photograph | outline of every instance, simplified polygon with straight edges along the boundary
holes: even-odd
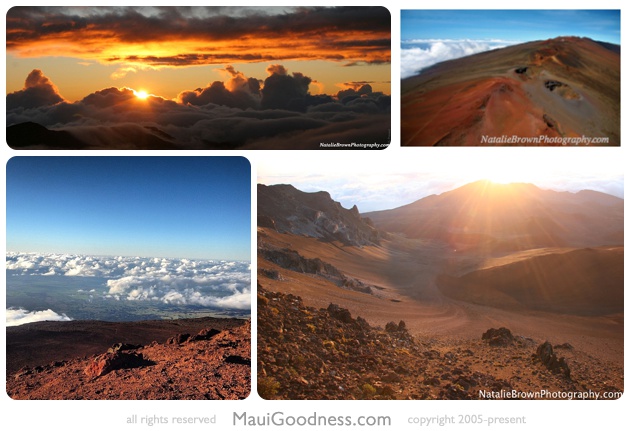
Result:
[[[261,165],[258,174],[257,234],[258,394],[265,399],[314,400],[357,400],[550,399],[567,396],[592,399],[620,398],[623,390],[624,330],[624,222],[623,171],[603,160],[590,164],[573,160],[557,171],[547,169],[552,163],[540,163],[538,172],[505,157],[467,166],[433,158],[419,165],[416,161],[342,168],[339,162],[324,166],[288,166],[270,161]]]
[[[446,1],[340,4],[327,1],[211,5],[140,2],[134,5],[34,4],[17,2],[4,6],[6,106],[2,157],[5,327],[0,358],[6,386],[1,406],[7,428],[140,431],[357,430],[531,431],[535,429],[610,430],[624,426],[630,401],[625,394],[625,304],[625,176],[628,166],[622,106],[630,87],[621,83],[630,68],[621,52],[630,32],[621,32],[624,1],[570,2],[531,0],[526,4]]]
[[[620,10],[401,10],[401,146],[621,146]]]
[[[193,400],[245,399],[251,388],[251,167],[244,157],[98,157],[14,157],[8,161],[6,179],[6,355],[7,395],[13,399],[62,400]]]
[[[385,7],[65,7],[12,7],[6,14],[6,133],[8,146],[14,149],[81,149],[202,150],[385,149],[391,142],[391,14]]]

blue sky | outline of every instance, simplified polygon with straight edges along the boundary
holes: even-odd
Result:
[[[620,44],[620,10],[420,10],[402,10],[401,15],[401,26],[402,40],[417,39],[489,39],[514,40],[523,42],[546,39],[561,36],[580,36],[611,43]]]
[[[72,253],[79,254],[250,260],[251,198],[250,164],[247,159],[239,157],[13,157],[7,164],[7,251]]]
[[[611,43],[620,44],[620,10],[615,10],[402,10],[401,15],[401,79],[416,75],[425,68],[437,63],[515,44],[564,36],[580,36]]]

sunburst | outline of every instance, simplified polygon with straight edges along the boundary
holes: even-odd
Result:
[[[136,97],[143,100],[148,98],[149,96],[149,95],[146,91],[142,90],[137,90],[139,91],[134,90],[134,93]]]

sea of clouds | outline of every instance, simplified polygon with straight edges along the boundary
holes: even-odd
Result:
[[[481,52],[505,47],[521,42],[497,39],[485,40],[463,39],[410,39],[402,42],[401,57],[401,78],[403,79],[418,74],[422,69],[441,62],[475,54]]]
[[[157,301],[166,304],[200,306],[216,309],[239,310],[249,310],[251,306],[251,266],[249,262],[236,261],[180,259],[172,258],[109,257],[62,254],[45,254],[8,252],[6,256],[6,267],[8,276],[24,276],[33,275],[46,276],[97,277],[105,279],[102,291],[98,289],[94,293],[106,298],[122,301]],[[7,311],[7,323],[24,319],[29,321],[48,320],[72,320],[64,315],[58,315],[51,310],[32,312],[21,309]]]

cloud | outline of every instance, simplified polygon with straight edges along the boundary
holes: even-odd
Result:
[[[27,76],[23,89],[6,95],[7,110],[19,108],[34,108],[44,106],[54,105],[64,101],[57,88],[50,79],[43,75],[41,70],[35,69]]]
[[[260,83],[257,79],[246,77],[243,73],[236,70],[232,65],[228,65],[223,69],[219,69],[228,77],[227,82],[215,81],[204,88],[198,88],[195,90],[181,92],[177,98],[178,102],[187,105],[202,106],[212,104],[243,109],[260,107]]]
[[[7,13],[7,50],[19,56],[30,57],[49,55],[54,49],[54,55],[79,57],[104,62],[142,64],[152,67],[171,67],[251,61],[301,60],[312,59],[369,63],[390,62],[391,16],[385,7],[315,7],[281,8],[173,7],[150,8],[134,7],[88,7],[84,8],[62,7],[13,7]],[[123,45],[127,48],[121,56],[119,48]],[[124,67],[117,73],[125,73]]]
[[[103,257],[61,254],[45,254],[9,252],[6,257],[6,267],[8,276],[26,276],[30,275],[104,278],[102,298],[129,301],[156,301],[164,304],[242,310],[248,310],[251,306],[251,266],[248,262],[180,259],[166,258],[116,257]]]
[[[59,315],[50,309],[39,311],[29,311],[19,308],[21,309],[6,309],[6,326],[16,326],[34,322],[49,321],[71,321],[73,319],[64,314]]]
[[[465,39],[461,40],[443,39],[422,39],[420,40],[411,40],[403,42],[401,53],[401,78],[406,78],[417,74],[423,69],[437,63],[462,57],[494,49],[501,48],[521,42],[515,41],[493,40],[475,40]]]
[[[263,109],[284,109],[301,111],[305,109],[306,105],[305,100],[309,90],[309,85],[312,79],[299,72],[294,72],[291,77],[284,66],[276,64],[277,65],[270,65],[267,69],[269,76],[265,79],[263,87],[261,91],[262,95],[261,105]]]
[[[111,78],[115,80],[117,79],[121,79],[125,77],[130,73],[137,73],[137,68],[135,67],[129,66],[127,67],[122,67],[118,69],[110,75]]]
[[[342,85],[350,87],[346,89],[340,91],[336,94],[337,99],[341,100],[348,97],[360,97],[363,95],[367,95],[372,94],[372,86],[368,83],[361,84],[357,83],[346,83]]]
[[[227,66],[224,70],[231,76],[226,84],[220,81],[215,81],[207,87],[180,93],[177,98],[180,103],[184,104],[200,106],[211,104],[220,105],[239,109],[256,108],[260,107],[260,85],[257,79],[252,78],[248,78],[242,73],[237,71],[231,66]]]
[[[344,84],[345,89],[332,96],[320,94],[312,95],[308,89],[313,79],[300,72],[291,72],[282,64],[272,64],[267,68],[268,76],[263,80],[246,76],[229,65],[222,69],[227,81],[214,81],[206,87],[181,92],[176,101],[154,96],[139,100],[132,89],[112,87],[96,91],[80,100],[72,103],[64,101],[55,104],[7,109],[7,127],[32,121],[54,131],[66,131],[88,148],[129,149],[140,148],[193,149],[224,148],[230,149],[256,145],[257,141],[264,140],[269,149],[310,130],[324,130],[327,126],[357,119],[358,115],[379,116],[371,120],[383,129],[378,135],[385,135],[391,127],[390,120],[381,114],[389,114],[391,107],[390,97],[378,92],[373,92],[370,84],[364,81]],[[308,142],[288,141],[295,147],[318,148],[320,141],[316,133],[311,134]],[[10,146],[34,145],[29,140],[17,138],[8,142]],[[353,138],[343,131],[336,140],[346,136]],[[347,130],[356,130],[348,125]]]

